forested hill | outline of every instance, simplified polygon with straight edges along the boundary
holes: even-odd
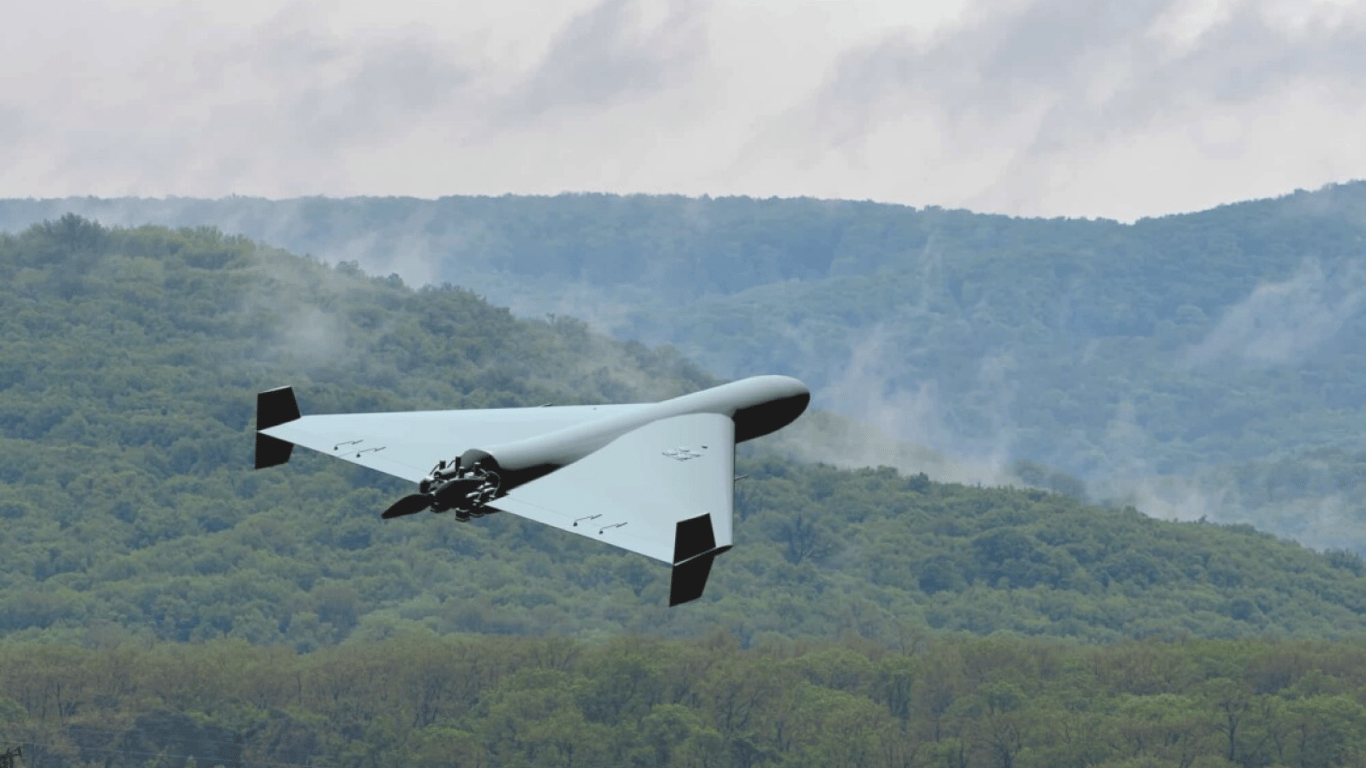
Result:
[[[420,200],[397,198],[0,200],[0,228],[18,229],[71,210],[112,223],[211,224],[335,262],[354,260],[373,274],[401,273],[411,284],[451,282],[534,318],[549,312],[580,317],[623,338],[672,343],[714,375],[730,377],[779,369],[799,376],[814,387],[817,404],[872,421],[908,440],[984,465],[1036,460],[1083,478],[1092,497],[1136,504],[1149,513],[1249,522],[1317,547],[1347,545],[1366,552],[1363,473],[1366,447],[1366,182],[1128,224],[1107,221],[1022,219],[957,211],[840,201],[587,195]]]
[[[631,631],[695,637],[721,627],[750,645],[771,638],[860,636],[887,641],[910,631],[1013,632],[1100,640],[1169,635],[1337,637],[1366,630],[1366,567],[1351,553],[1320,555],[1247,528],[1153,520],[1131,509],[1102,509],[1045,492],[943,484],[886,469],[846,471],[759,456],[743,459],[737,493],[736,548],[718,560],[706,596],[695,604],[667,610],[667,568],[501,514],[466,524],[430,514],[381,523],[376,515],[407,487],[379,475],[302,451],[286,467],[250,471],[253,395],[261,389],[292,382],[307,412],[505,406],[659,398],[707,386],[713,381],[673,351],[611,341],[570,320],[522,321],[461,289],[405,287],[397,278],[368,277],[349,264],[332,267],[208,229],[108,229],[69,215],[0,240],[0,579],[0,632],[15,638],[89,638],[116,631],[177,641],[229,636],[308,649],[406,631],[596,635]]]

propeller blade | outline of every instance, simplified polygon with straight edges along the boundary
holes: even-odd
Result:
[[[414,494],[403,497],[393,504],[381,515],[382,519],[390,519],[402,516],[413,514],[427,510],[433,504],[430,496],[423,494]]]

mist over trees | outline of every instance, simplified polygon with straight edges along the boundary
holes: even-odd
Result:
[[[1028,219],[847,201],[587,195],[482,198],[226,199],[0,201],[0,226],[16,229],[71,209],[113,223],[211,224],[291,249],[421,283],[461,285],[529,317],[574,316],[626,339],[671,344],[716,376],[729,377],[776,371],[797,375],[813,386],[817,404],[873,422],[898,436],[962,459],[1009,468],[1019,459],[1043,464],[1082,480],[1090,497],[1137,505],[1151,514],[1248,522],[1317,546],[1366,547],[1359,482],[1366,395],[1366,182],[1122,225],[1111,221]]]

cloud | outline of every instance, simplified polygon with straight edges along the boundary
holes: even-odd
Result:
[[[662,17],[649,21],[644,4],[626,0],[604,0],[571,20],[560,30],[546,54],[500,105],[493,125],[506,125],[539,118],[557,109],[580,110],[607,109],[625,100],[654,96],[659,90],[684,80],[706,52],[700,3],[686,0],[664,3],[657,9]]]
[[[968,19],[926,41],[912,29],[897,30],[845,52],[819,89],[771,128],[766,145],[819,162],[839,152],[876,174],[879,162],[911,179],[936,176],[927,162],[951,162],[960,173],[940,189],[969,208],[1031,214],[1062,210],[1042,202],[1063,194],[1078,202],[1084,188],[1105,197],[1107,209],[1138,213],[1138,205],[1115,203],[1156,193],[1151,165],[1168,175],[1163,186],[1178,211],[1202,195],[1209,205],[1241,198],[1227,177],[1222,184],[1196,179],[1192,168],[1241,163],[1237,178],[1294,177],[1288,166],[1332,167],[1343,176],[1363,173],[1362,155],[1313,145],[1323,126],[1303,130],[1309,120],[1342,120],[1361,126],[1366,116],[1357,108],[1366,85],[1366,24],[1360,15],[1307,12],[1288,24],[1273,3],[1254,0],[1210,4],[1208,13],[1192,13],[1197,3],[1173,0],[1097,3],[1076,0],[977,3]],[[925,152],[894,152],[897,143],[923,146]],[[1094,214],[1098,205],[1076,205],[1071,214]],[[1209,195],[1211,185],[1224,188],[1223,197]]]
[[[0,84],[0,195],[385,195],[552,193],[569,190],[837,197],[976,208],[1028,215],[1150,216],[1366,176],[1366,98],[1366,13],[1356,4],[1270,0],[1147,0],[1100,4],[1074,0],[958,0],[930,5],[871,0],[834,4],[817,0],[576,0],[548,5],[527,0],[466,0],[450,6],[398,0],[380,5],[349,0],[212,4],[183,0],[140,0],[112,5],[86,0],[57,0],[27,8],[0,54],[7,76]]]

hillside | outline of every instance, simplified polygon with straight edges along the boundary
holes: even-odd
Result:
[[[1019,219],[966,212],[839,201],[584,195],[544,198],[135,200],[0,201],[0,226],[14,229],[73,210],[113,223],[211,224],[288,248],[419,282],[460,284],[528,316],[571,315],[628,339],[672,344],[718,377],[782,370],[812,384],[818,405],[861,418],[995,480],[1018,460],[1040,462],[1084,479],[1091,497],[1133,504],[1155,515],[1248,522],[1318,547],[1345,545],[1366,552],[1366,506],[1346,487],[1313,490],[1282,478],[1277,465],[1313,465],[1329,476],[1353,476],[1354,463],[1324,465],[1325,455],[1352,456],[1366,449],[1366,263],[1366,182],[1122,225],[1108,221]],[[1245,478],[1254,477],[1265,493],[1248,493]],[[912,460],[902,469],[935,471]]]
[[[12,639],[91,639],[116,628],[143,638],[185,641],[225,636],[306,650],[411,631],[596,636],[638,631],[693,638],[723,628],[748,646],[776,638],[860,636],[886,642],[910,631],[1010,632],[1110,641],[1128,637],[1343,637],[1366,630],[1366,567],[1354,553],[1321,555],[1248,528],[1155,520],[1130,508],[1104,509],[1048,492],[947,484],[885,468],[851,471],[764,456],[763,441],[740,461],[735,549],[719,560],[704,599],[684,609],[666,609],[667,573],[644,560],[498,514],[466,525],[428,514],[382,523],[377,513],[406,488],[379,475],[302,451],[288,467],[250,471],[252,400],[258,390],[292,382],[306,410],[317,412],[585,403],[665,397],[709,385],[713,380],[672,350],[610,340],[569,319],[524,321],[459,288],[408,289],[398,278],[370,278],[348,263],[333,267],[209,229],[108,229],[69,215],[0,240],[0,359],[0,633]]]

